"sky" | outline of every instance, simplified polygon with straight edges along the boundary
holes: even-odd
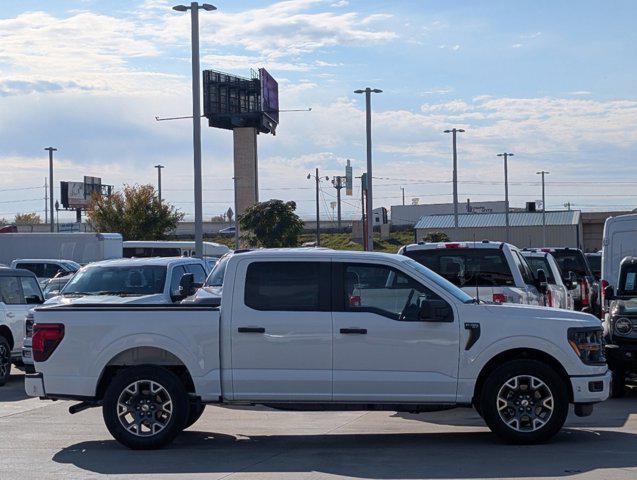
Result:
[[[580,210],[631,210],[637,207],[637,28],[637,1],[512,1],[354,0],[218,0],[216,12],[200,12],[201,67],[249,77],[251,68],[265,67],[279,82],[281,109],[312,109],[308,112],[282,112],[277,135],[258,135],[260,199],[295,200],[299,215],[309,219],[315,210],[313,181],[305,178],[318,167],[322,176],[342,175],[349,158],[358,177],[365,168],[364,98],[353,91],[367,86],[384,90],[373,97],[374,207],[400,204],[403,186],[407,202],[440,203],[452,201],[451,138],[442,131],[455,127],[467,130],[458,136],[459,201],[503,200],[504,188],[501,152],[515,153],[509,161],[510,203],[514,208],[541,198],[538,170],[547,170],[547,209],[564,209],[565,202]],[[155,116],[182,116],[191,114],[190,16],[170,9],[176,1],[36,0],[1,0],[0,27],[0,218],[12,219],[16,213],[37,211],[44,217],[44,184],[48,171],[47,145],[56,147],[54,185],[59,199],[59,180],[81,181],[84,175],[101,177],[105,185],[156,183],[155,164],[163,163],[163,196],[191,218],[193,213],[192,121],[188,120],[157,122]],[[203,121],[204,219],[225,212],[232,204],[232,133],[211,128]],[[321,216],[332,219],[336,191],[327,180],[321,183]],[[360,217],[360,189],[355,182],[354,197],[344,197],[344,218]]]

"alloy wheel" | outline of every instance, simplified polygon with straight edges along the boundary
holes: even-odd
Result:
[[[510,428],[518,432],[534,432],[542,428],[550,419],[554,410],[554,400],[552,392],[546,383],[536,377],[529,375],[518,375],[505,382],[499,390],[496,401],[498,412],[502,421]]]
[[[165,429],[172,417],[173,411],[173,402],[167,390],[160,384],[151,380],[137,380],[126,387],[119,396],[117,404],[117,415],[121,424],[126,430],[134,435],[142,437],[153,436]]]
[[[5,345],[0,344],[0,378],[4,378],[7,374],[9,370],[10,364],[10,355],[8,350]]]

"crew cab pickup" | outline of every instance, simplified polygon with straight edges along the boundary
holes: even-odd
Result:
[[[531,443],[548,440],[562,428],[571,402],[577,415],[590,415],[593,404],[608,398],[610,377],[603,352],[601,322],[586,313],[530,306],[482,304],[437,274],[407,256],[377,253],[335,251],[324,249],[282,249],[236,253],[227,260],[220,305],[104,305],[76,304],[36,308],[33,347],[36,373],[25,376],[26,394],[44,399],[76,399],[82,402],[70,408],[71,413],[101,405],[105,424],[114,438],[131,449],[160,448],[197,420],[206,404],[231,405],[263,405],[284,410],[382,410],[419,412],[474,405],[491,430],[508,442]]]

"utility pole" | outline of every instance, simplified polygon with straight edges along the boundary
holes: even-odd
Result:
[[[320,246],[320,208],[319,199],[320,181],[321,179],[319,175],[319,170],[320,169],[316,168],[314,178],[315,178],[316,192],[316,247]],[[307,175],[307,179],[313,178],[311,173]],[[325,180],[329,180],[329,176],[325,176]]]
[[[332,183],[337,192],[337,227],[340,232],[341,226],[341,189],[344,188],[343,181],[342,183],[343,177],[341,176],[333,176]]]
[[[402,195],[402,204],[404,207],[405,203],[405,191],[404,187],[401,187]]]
[[[463,129],[458,129],[454,128],[443,131],[446,133],[452,133],[452,141],[453,163],[453,175],[452,179],[453,187],[453,198],[454,220],[454,227],[456,230],[456,235],[459,226],[458,219],[458,186],[457,163],[457,133],[463,133],[466,131]]]
[[[551,173],[543,170],[535,173],[542,176],[542,207],[543,237],[543,247],[547,247],[546,234],[546,211],[545,188],[545,176]]]
[[[506,236],[506,240],[508,244],[510,241],[510,233],[509,210],[508,183],[508,157],[514,156],[514,153],[506,153],[497,154],[498,157],[503,157],[504,161],[504,169],[505,191],[505,214]]]
[[[48,222],[48,190],[47,179],[45,176],[44,183],[44,195],[45,193],[44,202],[45,224],[49,223]]]
[[[368,249],[367,223],[366,218],[366,206],[365,202],[367,183],[367,174],[362,172],[361,181],[361,198],[362,216],[363,238],[363,246],[365,251],[369,250]]]
[[[51,221],[50,224],[50,231],[54,233],[54,224],[53,220],[54,216],[54,204],[53,181],[53,152],[58,150],[57,148],[51,147],[46,147],[44,150],[49,152],[49,209]]]
[[[366,107],[366,133],[367,155],[367,189],[366,193],[367,199],[366,209],[367,241],[367,245],[366,250],[373,251],[373,204],[372,181],[372,150],[371,127],[371,93],[382,93],[382,90],[378,89],[373,89],[368,87],[363,90],[355,90],[354,93],[361,94],[365,93]]]
[[[166,167],[163,166],[163,165],[159,164],[154,166],[157,170],[158,178],[158,198],[160,205],[162,202],[162,191],[161,170]]]
[[[191,16],[191,42],[192,76],[193,124],[194,179],[195,246],[195,256],[200,259],[203,258],[203,229],[202,184],[201,149],[201,122],[200,99],[200,69],[199,46],[199,9],[210,11],[216,10],[215,6],[208,4],[199,5],[198,2],[191,2],[190,6],[180,5],[174,6],[173,10],[183,12],[190,10]]]

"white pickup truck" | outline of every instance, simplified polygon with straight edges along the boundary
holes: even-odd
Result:
[[[571,402],[579,416],[590,415],[593,404],[608,398],[610,377],[602,346],[602,329],[598,320],[589,314],[541,307],[478,303],[463,291],[409,257],[390,254],[299,249],[240,252],[228,258],[223,284],[221,306],[189,305],[63,305],[37,308],[35,314],[33,349],[36,373],[25,376],[26,394],[44,399],[76,399],[82,402],[69,408],[71,413],[101,405],[106,426],[117,441],[136,450],[163,447],[201,415],[204,405],[260,405],[289,410],[384,410],[417,412],[474,405],[491,430],[508,442],[531,443],[548,440],[562,428]]]

